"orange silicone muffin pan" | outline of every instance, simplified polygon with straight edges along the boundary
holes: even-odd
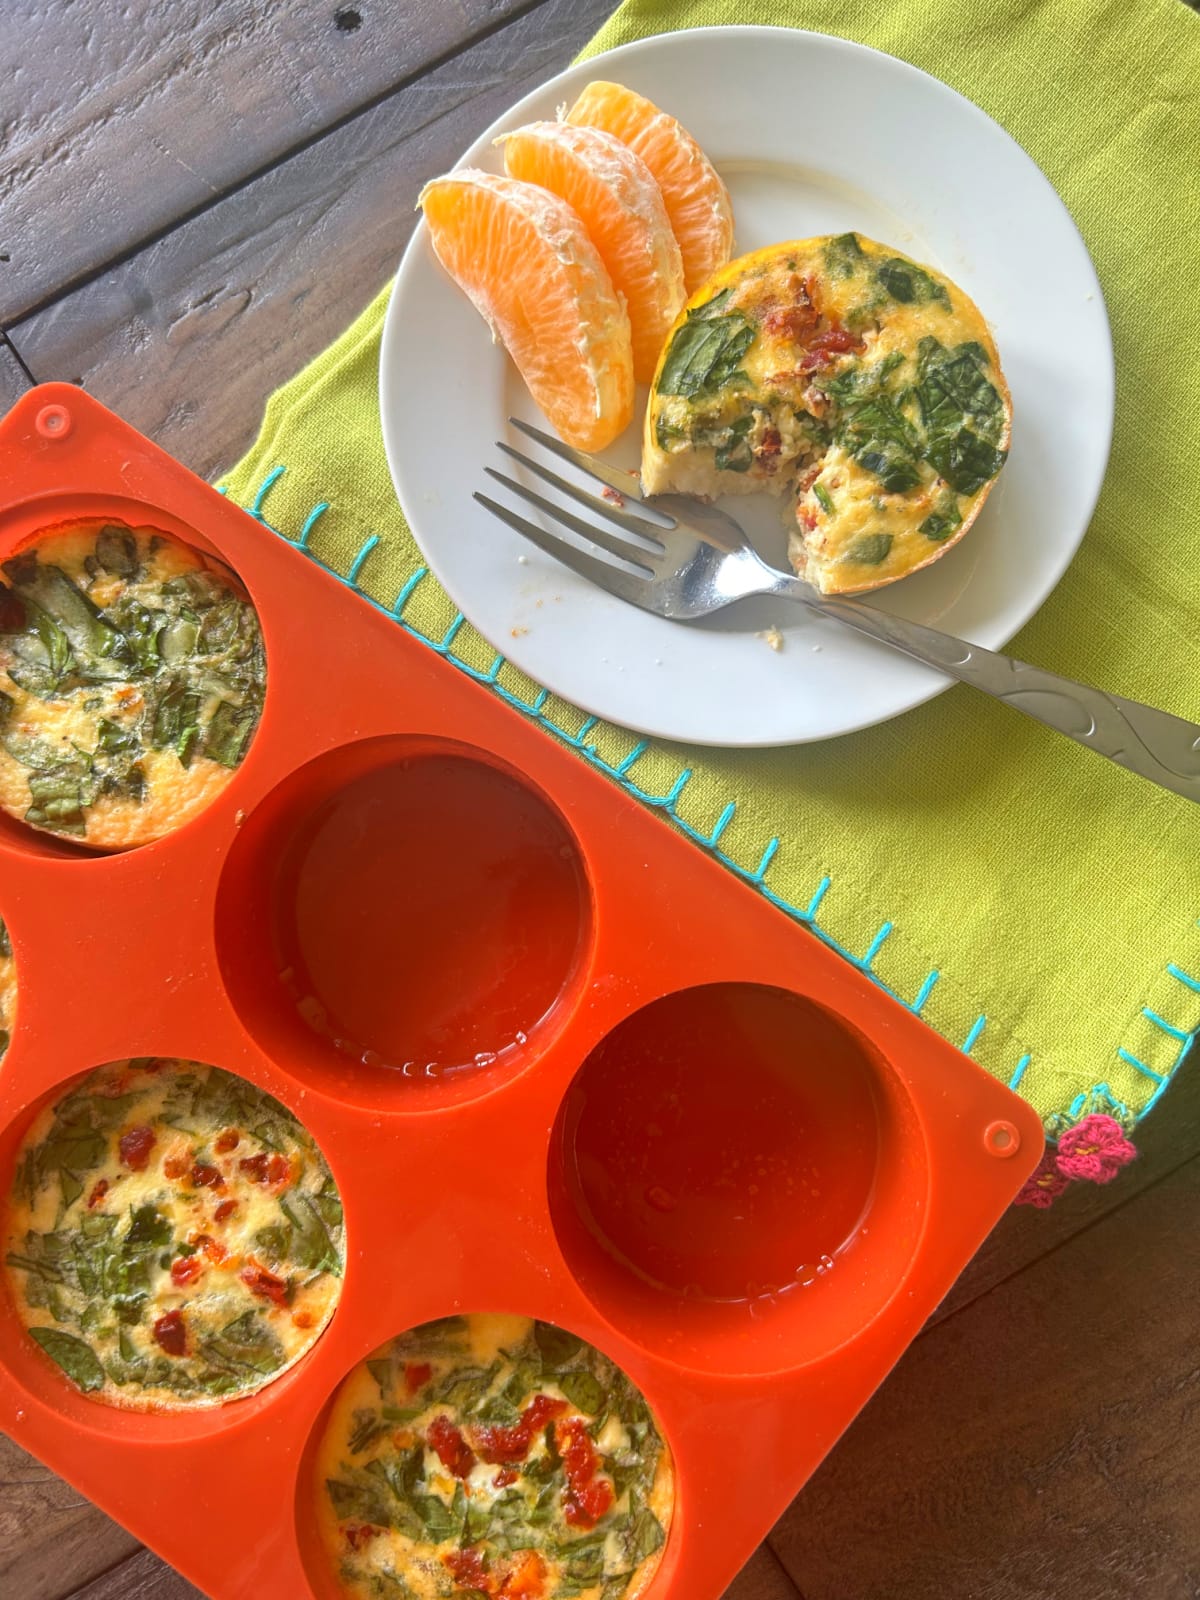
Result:
[[[87,1068],[157,1055],[217,1065],[270,1092],[300,1119],[324,1153],[344,1203],[346,1261],[341,1299],[328,1328],[299,1362],[252,1397],[169,1415],[103,1405],[74,1388],[25,1333],[8,1298],[0,1306],[0,1426],[218,1600],[332,1600],[337,1588],[315,1536],[313,1456],[331,1398],[350,1369],[395,1334],[454,1312],[507,1312],[551,1321],[601,1348],[643,1392],[673,1453],[677,1476],[674,1524],[648,1600],[715,1600],[896,1361],[1036,1164],[1043,1139],[1034,1111],[867,980],[570,753],[375,612],[77,389],[49,385],[25,395],[0,427],[0,559],[41,530],[79,515],[161,528],[234,570],[257,609],[268,659],[265,706],[253,743],[222,794],[175,833],[123,854],[98,854],[0,816],[0,908],[10,931],[20,988],[12,1044],[0,1067],[0,1184],[8,1195],[19,1142],[37,1111]]]

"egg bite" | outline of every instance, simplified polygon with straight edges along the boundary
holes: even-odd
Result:
[[[674,1507],[674,1461],[642,1396],[609,1358],[562,1328],[514,1315],[469,1315],[428,1323],[389,1342],[349,1374],[334,1400],[317,1453],[318,1528],[342,1593],[354,1600],[390,1593],[425,1600],[457,1595],[520,1596],[535,1600],[639,1600],[658,1571]]]
[[[642,477],[646,493],[678,492],[705,497],[761,492],[782,496],[790,557],[797,574],[827,595],[873,590],[930,564],[960,540],[975,521],[1008,456],[1012,403],[991,332],[975,304],[946,276],[856,232],[776,244],[731,262],[693,296],[668,338],[653,383],[645,424]]]
[[[332,1316],[340,1291],[344,1249],[341,1201],[324,1158],[306,1129],[277,1100],[243,1079],[209,1066],[159,1057],[109,1064],[92,1072],[36,1117],[21,1143],[5,1224],[7,1280],[18,1317],[32,1338],[76,1387],[103,1402],[134,1409],[181,1410],[217,1404],[259,1390],[303,1356]]]
[[[226,788],[249,746],[264,703],[266,664],[255,608],[229,573],[206,562],[197,552],[156,529],[90,518],[48,530],[0,564],[0,808],[29,825],[104,851],[148,844],[193,818]]]

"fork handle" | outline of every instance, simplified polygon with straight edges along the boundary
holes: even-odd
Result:
[[[1129,770],[1185,798],[1200,802],[1200,725],[1151,706],[1079,682],[860,603],[833,598],[816,600],[809,586],[784,576],[775,593],[794,599],[999,700]]]

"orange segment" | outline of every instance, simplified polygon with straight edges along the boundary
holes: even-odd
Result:
[[[511,177],[540,185],[561,197],[578,213],[626,303],[632,330],[634,375],[640,381],[650,382],[665,338],[685,300],[682,263],[666,209],[655,180],[641,159],[619,140],[601,130],[540,121],[502,136],[506,169]]]
[[[634,395],[630,323],[605,266],[578,215],[560,198],[532,185],[467,168],[428,183],[419,198],[438,259],[478,309],[513,358],[535,402],[566,442],[584,450],[601,450],[623,431],[632,418]]]
[[[675,119],[635,92],[614,82],[596,81],[586,87],[567,116],[568,123],[604,130],[622,141],[639,156],[658,183],[682,257],[686,287],[689,296],[731,258],[733,243],[733,216],[729,195],[722,180],[698,144]]]

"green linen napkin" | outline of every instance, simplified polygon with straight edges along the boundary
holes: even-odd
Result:
[[[1185,1057],[1200,1021],[1200,812],[963,687],[868,732],[795,750],[733,752],[643,742],[555,700],[493,654],[426,573],[393,495],[380,440],[375,379],[386,290],[332,348],[269,400],[260,439],[224,483],[229,495],[342,575],[462,667],[533,715],[786,911],[800,919],[1034,1104],[1053,1135],[1099,1109],[1131,1126],[1153,1104]],[[1111,465],[1096,517],[1068,575],[1010,649],[1037,664],[1200,719],[1195,667],[1200,626],[1200,444],[1194,386],[1200,367],[1200,321],[1194,313],[1200,214],[1200,19],[1177,0],[990,0],[989,5],[913,0],[627,0],[588,49],[590,53],[670,28],[751,21],[835,33],[890,52],[944,79],[1000,122],[1044,169],[1081,228],[1101,278],[1115,336],[1119,397]]]

